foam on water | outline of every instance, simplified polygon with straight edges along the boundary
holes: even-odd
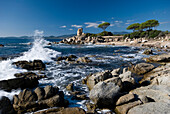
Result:
[[[10,92],[5,92],[7,91],[0,90],[0,98],[1,100],[2,96],[6,96],[7,97],[11,100],[12,100],[14,95],[17,94],[19,94],[21,90],[14,90]]]
[[[59,52],[55,51],[51,49],[45,48],[49,42],[45,40],[41,37],[43,37],[43,31],[39,31],[37,29],[35,32],[33,45],[31,49],[28,51],[23,53],[23,56],[18,57],[13,59],[10,59],[3,61],[0,62],[0,80],[5,80],[15,78],[14,74],[17,73],[26,72],[27,70],[17,68],[13,65],[11,64],[14,62],[24,60],[31,61],[37,59],[42,60],[44,62],[50,62],[53,60],[50,58],[55,57],[56,57],[57,54],[62,54]],[[2,95],[5,96],[10,97],[14,95],[15,94],[20,92],[20,90],[18,90],[11,92],[7,92],[0,90],[0,98]]]

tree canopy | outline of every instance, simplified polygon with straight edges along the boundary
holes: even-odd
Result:
[[[159,26],[159,22],[156,20],[148,20],[148,21],[141,23],[142,24],[136,23],[132,24],[127,27],[127,30],[131,30],[131,28],[134,32],[136,30],[143,31],[143,29],[145,29],[149,28],[150,31],[152,27],[156,27]]]
[[[133,31],[136,30],[138,30],[140,26],[140,24],[139,23],[135,23],[130,25],[127,27],[127,30],[133,29]]]
[[[103,23],[98,25],[98,28],[102,28],[105,32],[105,30],[109,25],[110,27],[110,23],[106,22]]]

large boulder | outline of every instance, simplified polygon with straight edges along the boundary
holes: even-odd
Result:
[[[119,106],[118,105],[115,109],[115,112],[118,114],[127,114],[128,111],[132,108],[138,105],[142,104],[143,103],[139,100],[137,101],[132,102]],[[136,114],[142,114],[140,113],[133,113]]]
[[[15,65],[20,68],[30,70],[45,70],[45,68],[46,68],[44,63],[40,60],[35,60],[30,62],[26,61],[20,61],[14,62],[11,64]]]
[[[118,97],[119,97],[121,89],[122,83],[120,78],[119,77],[116,77],[109,79],[102,82],[97,83],[90,92],[89,96],[90,98],[97,106],[98,107],[104,108],[113,106],[113,104],[114,106],[116,102]]]
[[[124,73],[120,74],[119,76],[121,79],[123,83],[123,91],[128,91],[134,89],[136,84],[134,77],[132,76],[132,72],[130,71],[125,72],[124,70]]]
[[[127,94],[120,97],[116,103],[116,105],[120,105],[128,103],[135,100],[136,99],[134,94],[130,94],[132,93],[128,94]]]
[[[170,103],[162,102],[152,102],[148,103],[141,105],[135,107],[129,110],[128,114],[169,114],[170,112]]]
[[[139,75],[145,74],[154,69],[155,68],[152,64],[144,63],[140,63],[136,65],[135,65],[130,68],[130,71]]]
[[[77,60],[77,62],[85,63],[89,63],[93,61],[91,60],[87,57],[79,57]]]
[[[109,78],[112,78],[112,75],[110,71],[107,70],[102,72],[98,72],[94,74],[93,74],[87,78],[87,82],[86,83],[89,89],[92,89],[97,83],[105,80]]]
[[[170,65],[168,62],[166,65],[162,66],[160,66],[154,69],[150,72],[144,75],[143,80],[142,78],[141,83],[149,81],[150,82],[152,82],[155,77],[156,79],[156,77],[160,79],[156,80],[155,80],[154,84],[157,80],[159,85],[161,82],[162,84],[162,81],[158,81],[161,80],[163,80],[163,83],[165,81],[167,80],[164,78],[168,78],[170,75],[170,71],[169,73],[170,69]]]
[[[20,95],[15,95],[14,98],[14,102],[13,106],[16,112],[17,111],[19,113],[30,112],[35,111],[46,108],[55,107],[63,107],[68,105],[68,100],[67,102],[64,98],[64,95],[62,91],[58,91],[58,88],[55,88],[51,86],[47,86],[44,88],[37,88],[33,91],[26,89],[25,89],[18,94]]]
[[[8,100],[10,99],[4,96],[0,99],[0,113],[3,114],[14,114],[15,112],[12,105],[10,100]]]
[[[150,49],[146,49],[143,53],[143,54],[148,55],[153,54],[153,51]]]
[[[25,72],[23,73],[17,73],[13,75],[16,77],[28,78],[33,79],[38,79],[45,78],[47,76],[45,75],[37,75],[36,73],[30,72]]]
[[[161,91],[158,89],[154,89],[154,87],[153,86],[149,87],[151,86],[147,86],[145,87],[141,87],[133,90],[130,92],[139,96],[137,97],[140,97],[145,96],[151,99],[156,102],[166,102],[170,103],[170,99],[169,94],[165,93],[166,92]]]
[[[6,90],[7,91],[11,91],[12,89],[16,89],[21,88],[22,89],[27,88],[31,88],[35,87],[39,84],[38,79],[34,78],[35,79],[25,78],[21,77],[23,78],[17,78],[6,80],[4,80],[0,81],[0,89]]]
[[[146,58],[146,61],[149,62],[170,62],[170,53],[166,54],[159,55],[151,56],[148,58]]]

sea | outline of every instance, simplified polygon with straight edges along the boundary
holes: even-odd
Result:
[[[27,70],[22,69],[18,68],[11,63],[22,60],[33,61],[31,60],[39,59],[48,64],[46,65],[47,69],[43,73],[47,74],[47,78],[39,80],[39,86],[43,87],[47,85],[51,85],[59,87],[65,93],[65,97],[70,103],[69,107],[80,107],[86,109],[85,104],[88,100],[77,100],[73,99],[69,92],[65,88],[69,83],[73,83],[76,89],[81,91],[88,96],[89,91],[86,85],[82,84],[82,80],[87,76],[92,73],[100,72],[106,70],[112,70],[118,68],[124,68],[130,66],[131,64],[135,64],[139,62],[144,62],[143,58],[150,56],[142,54],[144,51],[144,49],[137,47],[120,46],[108,45],[96,45],[92,44],[82,45],[78,45],[56,44],[52,43],[52,45],[47,45],[51,42],[58,42],[63,39],[43,39],[43,31],[38,31],[38,29],[35,33],[34,37],[28,38],[15,38],[11,37],[5,38],[0,38],[0,44],[4,44],[4,47],[0,47],[0,57],[10,57],[6,60],[0,61],[0,80],[5,80],[15,78],[14,74],[16,73],[27,72]],[[88,63],[71,64],[64,61],[58,63],[56,59],[61,56],[68,56],[71,55],[75,55],[78,57],[89,57],[93,62],[86,64]],[[7,92],[3,90],[0,90],[0,98],[3,96],[7,96],[12,102],[13,95],[18,94],[22,90],[18,89],[19,90],[12,90],[11,92]],[[158,53],[155,49],[153,54],[159,54]],[[38,71],[33,71],[36,72]]]

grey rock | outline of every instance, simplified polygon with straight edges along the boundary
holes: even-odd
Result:
[[[112,75],[110,71],[107,70],[103,72],[98,72],[94,74],[93,74],[87,78],[87,82],[86,83],[89,89],[92,89],[94,86],[95,85],[99,82],[103,81],[109,78],[112,78]]]
[[[137,106],[129,110],[128,114],[169,114],[170,112],[170,104],[165,102],[150,102],[152,103],[148,103],[141,105]]]
[[[135,100],[135,95],[133,94],[127,94],[125,95],[120,97],[116,103],[116,105],[120,105],[125,104],[134,100]]]
[[[89,96],[92,101],[99,107],[109,107],[115,104],[117,99],[117,98],[120,94],[121,87],[116,83],[113,82],[116,81],[114,82],[119,82],[118,80],[122,81],[119,79],[121,78],[115,78],[115,80],[114,78],[112,82],[110,79],[107,83],[107,79],[106,81],[97,83],[90,92],[90,95]]]
[[[132,72],[140,75],[145,74],[154,69],[155,68],[152,64],[144,63],[140,63],[136,65],[131,67],[130,70]]]

